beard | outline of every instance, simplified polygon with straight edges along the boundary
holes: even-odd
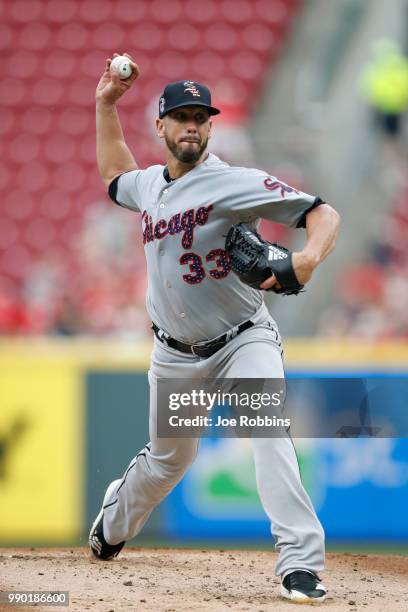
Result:
[[[183,149],[174,142],[169,140],[167,136],[165,136],[165,141],[167,146],[177,160],[183,163],[188,164],[193,164],[197,162],[200,158],[207,147],[208,141],[208,137],[201,144],[198,149]]]

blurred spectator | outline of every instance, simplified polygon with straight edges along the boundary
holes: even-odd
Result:
[[[54,317],[57,304],[60,300],[60,296],[65,285],[66,275],[65,265],[61,259],[60,261],[52,251],[45,251],[43,255],[34,262],[24,279],[22,288],[21,303],[24,307],[26,316],[31,319],[30,331],[37,334],[46,333],[49,329],[50,324]]]
[[[55,313],[51,323],[49,331],[55,335],[66,336],[71,336],[76,335],[84,331],[83,320],[82,314],[76,305],[72,297],[68,294],[61,296],[60,301],[55,310]]]
[[[401,119],[408,106],[408,61],[394,41],[382,39],[377,41],[374,46],[374,60],[363,70],[362,81],[363,89],[369,103],[376,113],[379,125],[387,136],[394,138],[398,137],[401,131]]]
[[[20,333],[25,333],[29,331],[31,326],[29,318],[26,313],[21,301],[18,296],[17,290],[13,284],[8,280],[4,278],[0,278],[0,334],[4,335],[7,334],[12,335]]]
[[[384,39],[380,39],[375,42],[373,49],[374,58],[363,71],[361,81],[362,89],[368,103],[373,110],[376,125],[380,128],[385,138],[383,150],[383,155],[386,166],[383,178],[386,187],[392,187],[396,182],[398,189],[400,181],[403,177],[405,168],[402,167],[406,147],[402,146],[401,138],[404,115],[408,107],[408,61],[395,41]]]

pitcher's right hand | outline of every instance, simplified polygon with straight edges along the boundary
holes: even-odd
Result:
[[[140,74],[140,69],[134,62],[129,54],[125,53],[121,54],[129,58],[132,71],[132,73],[130,77],[126,79],[120,79],[120,78],[116,71],[110,70],[110,65],[113,58],[118,56],[118,53],[114,53],[112,58],[107,58],[106,63],[105,70],[96,88],[96,100],[102,102],[109,104],[115,104],[120,97],[131,87]]]

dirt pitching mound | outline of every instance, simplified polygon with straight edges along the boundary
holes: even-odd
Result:
[[[150,611],[159,612],[246,610],[261,612],[293,612],[295,605],[279,598],[279,581],[274,574],[275,554],[271,552],[125,548],[116,560],[104,562],[91,558],[86,549],[2,548],[0,552],[0,590],[25,591],[68,590],[70,595],[69,610],[81,612],[88,610],[95,612]],[[327,569],[322,577],[329,593],[326,603],[316,606],[331,612],[385,612],[408,612],[408,557],[341,554],[328,554]],[[68,608],[51,606],[23,607],[0,606],[1,610],[63,610]]]

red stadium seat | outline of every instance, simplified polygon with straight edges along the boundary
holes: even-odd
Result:
[[[81,140],[78,147],[79,159],[86,163],[93,164],[91,165],[95,166],[96,137],[95,133],[92,132],[85,135]]]
[[[78,162],[72,162],[71,162],[60,165],[53,170],[51,179],[56,188],[71,192],[79,190],[86,182],[86,173],[82,164]]]
[[[15,34],[13,28],[8,24],[4,23],[0,23],[0,50],[11,48],[13,47],[15,39]]]
[[[139,108],[140,106],[140,100],[141,92],[139,91],[133,90],[131,94],[127,96],[124,96],[120,102],[120,106],[119,113],[123,111],[128,109],[131,111],[136,112],[136,108],[139,116],[139,121],[142,121],[141,117],[143,116],[143,111],[140,112]]]
[[[79,4],[74,0],[49,0],[46,6],[44,13],[45,18],[53,22],[67,23],[78,17],[78,12]]]
[[[33,195],[26,190],[25,191],[18,189],[13,189],[14,185],[10,185],[2,199],[3,203],[2,207],[4,214],[7,214],[11,218],[19,220],[24,220],[30,216],[34,208],[34,200]]]
[[[125,45],[129,43],[125,38],[125,32],[123,28],[117,24],[109,22],[110,23],[103,23],[96,28],[92,35],[92,40],[95,46],[104,50],[105,56],[108,49],[115,50],[119,53],[123,53]],[[110,56],[109,52],[108,56]]]
[[[213,86],[214,98],[220,106],[224,104],[230,105],[231,103],[237,106],[241,106],[245,114],[247,113],[246,102],[249,92],[250,91],[247,85],[238,77],[232,77],[228,76],[218,80]]]
[[[33,262],[32,252],[24,245],[19,242],[8,248],[2,256],[0,260],[2,265],[3,273],[8,276],[12,276],[18,280],[24,279],[31,267]]]
[[[250,0],[224,0],[221,4],[221,9],[223,18],[228,21],[234,23],[238,24],[247,23],[253,15],[253,2]]]
[[[205,33],[205,42],[208,47],[217,51],[227,51],[237,46],[238,40],[238,36],[236,30],[228,24],[222,23],[216,23],[218,24],[213,24],[208,27]]]
[[[261,76],[263,67],[262,63],[256,54],[250,51],[240,51],[231,57],[229,64],[231,72],[242,79],[253,80],[257,80]]]
[[[143,88],[140,93],[143,99],[144,104],[148,105],[153,102],[158,105],[158,101],[159,97],[168,81],[165,76],[157,77],[157,75],[142,75],[141,82],[143,77]]]
[[[10,77],[5,77],[0,82],[0,96],[1,104],[7,107],[9,106],[12,107],[19,104],[24,98],[26,90],[26,86],[24,84],[21,80],[16,80]]]
[[[261,18],[262,22],[273,26],[286,26],[290,16],[290,8],[288,5],[287,0],[256,0],[255,5],[255,11],[258,17]]]
[[[6,190],[6,189],[11,181],[11,177],[9,169],[7,165],[2,163],[0,166],[0,190]]]
[[[266,26],[260,23],[256,23],[247,26],[242,33],[242,40],[245,48],[258,52],[269,54],[274,49],[276,42],[276,35]]]
[[[19,232],[19,228],[16,222],[8,218],[2,217],[0,220],[0,250],[5,250],[9,248],[17,242]]]
[[[37,106],[34,106],[24,111],[20,120],[24,132],[26,132],[37,135],[46,133],[53,128],[54,114],[50,109]]]
[[[50,27],[44,23],[29,23],[19,30],[18,38],[16,37],[17,42],[16,46],[33,51],[44,49],[49,49],[49,45],[51,45],[52,32]],[[0,33],[0,41],[2,37]]]
[[[35,0],[28,2],[25,0],[13,0],[13,2],[9,3],[10,9],[9,13],[12,19],[13,19],[17,22],[31,22],[42,17],[43,13],[44,5],[42,0]]]
[[[129,33],[129,41],[139,50],[148,51],[154,49],[160,49],[164,39],[164,33],[158,25],[152,22],[144,22],[132,28]],[[137,63],[137,55],[134,56]]]
[[[25,242],[28,246],[43,251],[54,241],[56,234],[55,229],[52,222],[47,218],[38,216],[27,223],[24,227],[24,234]]]
[[[152,64],[152,57],[146,52],[142,52],[136,51],[130,54],[134,57],[137,64],[141,72],[143,78],[149,77],[149,72],[151,68]],[[139,85],[141,82],[139,80]],[[143,84],[140,86],[143,87]]]
[[[5,72],[16,79],[23,79],[31,77],[36,73],[38,62],[36,55],[30,51],[20,50],[11,54],[8,59]]]
[[[188,66],[188,61],[185,54],[175,51],[167,51],[158,56],[154,63],[154,67],[156,74],[167,78],[168,81],[177,80],[182,75],[186,74]]]
[[[200,79],[206,82],[211,74],[211,80],[216,79],[225,74],[225,62],[222,54],[209,51],[202,51],[193,57],[191,61],[191,69],[193,73],[198,75]]]
[[[63,83],[55,79],[48,77],[42,78],[35,82],[31,90],[31,99],[32,103],[48,107],[59,102],[64,94],[65,93]]]
[[[40,141],[38,137],[33,135],[20,133],[11,141],[9,148],[9,155],[11,159],[19,163],[27,163],[35,159],[38,155],[40,148]]]
[[[57,49],[48,55],[43,63],[43,70],[46,75],[56,78],[64,79],[72,75],[76,69],[76,59],[71,52],[63,50]]]
[[[133,23],[138,23],[146,18],[148,10],[147,8],[148,0],[115,0],[113,7],[113,18],[122,21],[126,24]]]
[[[66,92],[69,103],[76,105],[82,105],[88,108],[90,104],[90,101],[94,99],[96,83],[94,80],[83,77],[81,78],[76,78],[69,87]]]
[[[56,45],[64,49],[71,50],[81,49],[89,45],[89,33],[87,28],[84,24],[78,23],[67,23],[57,32],[56,39]]]
[[[199,29],[188,23],[179,23],[170,27],[167,32],[167,41],[171,48],[185,52],[189,52],[201,48],[203,43],[201,33]]]
[[[112,12],[112,3],[108,0],[82,0],[79,4],[79,9],[80,15],[85,21],[93,23],[104,22],[108,21],[111,16]]]
[[[182,10],[182,3],[178,0],[171,0],[170,6],[168,0],[150,0],[148,7],[151,18],[155,21],[166,24],[172,22],[177,22],[183,17]]]
[[[19,171],[16,178],[17,180],[16,185],[20,185],[24,187],[24,189],[30,192],[37,192],[44,189],[48,183],[47,182],[49,178],[46,166],[42,162],[34,161],[27,165],[23,165]]]
[[[107,56],[106,52],[99,50],[93,50],[87,52],[82,55],[80,61],[79,58],[78,73],[79,71],[85,76],[93,78],[95,88],[97,83],[105,68],[105,64]]]
[[[75,106],[69,106],[61,112],[58,118],[58,126],[61,131],[73,135],[85,133],[89,127],[94,125],[94,116],[90,110]]]
[[[58,131],[49,135],[44,145],[44,157],[49,162],[57,164],[61,164],[66,162],[74,157],[76,153],[76,144],[74,138]]]
[[[10,108],[3,107],[1,111],[0,134],[5,134],[12,131],[16,123],[16,113]]]
[[[42,196],[40,199],[40,212],[46,217],[57,221],[63,219],[65,219],[70,216],[72,209],[72,198],[66,191],[59,189],[48,189]]]
[[[213,23],[217,16],[218,11],[217,6],[217,0],[206,0],[205,5],[204,5],[196,0],[187,0],[184,6],[183,16],[186,17],[194,23],[200,24]]]

